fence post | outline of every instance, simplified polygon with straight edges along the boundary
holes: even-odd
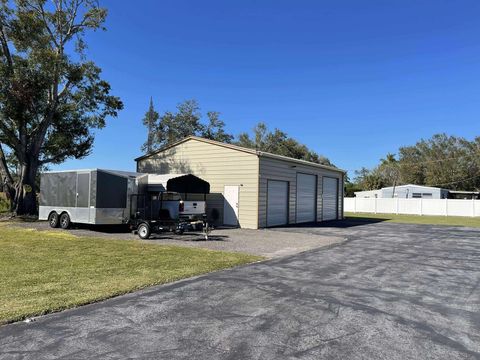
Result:
[[[399,198],[395,198],[396,206],[396,213],[398,216],[399,212]]]
[[[356,213],[356,207],[357,209],[356,204],[356,199],[358,198],[354,197],[354,213]]]
[[[420,216],[424,215],[423,214],[423,200],[424,199],[420,198]]]
[[[445,199],[445,216],[448,216],[448,199]]]
[[[374,198],[374,213],[377,214],[377,198]]]
[[[472,197],[472,217],[476,216],[475,215],[475,200],[473,195]]]

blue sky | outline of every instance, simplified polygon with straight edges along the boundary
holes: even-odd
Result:
[[[471,138],[480,134],[480,1],[410,0],[248,1],[143,0],[135,2],[104,0],[100,3],[110,9],[105,31],[88,34],[88,56],[104,69],[104,78],[110,82],[114,93],[122,98],[126,107],[117,118],[109,119],[106,128],[97,133],[93,153],[83,160],[70,160],[54,168],[66,169],[95,167],[134,170],[134,158],[141,155],[140,148],[146,137],[146,130],[141,123],[151,95],[158,111],[173,110],[178,102],[192,98],[198,100],[204,112],[211,110],[220,111],[230,133],[236,134],[250,130],[258,121],[265,121],[271,128],[278,127],[319,153],[328,157],[339,167],[350,170],[373,166],[388,152],[395,152],[399,146],[413,144],[419,139],[441,132]]]

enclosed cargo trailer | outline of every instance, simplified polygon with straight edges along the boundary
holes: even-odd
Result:
[[[138,173],[99,169],[47,172],[41,173],[39,217],[40,220],[49,220],[51,226],[55,227],[59,225],[64,228],[68,227],[71,222],[87,224],[126,224],[130,219],[132,211],[136,211],[137,204],[131,204],[131,195],[145,192],[147,187],[147,175]]]

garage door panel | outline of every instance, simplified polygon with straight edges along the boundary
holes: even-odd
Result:
[[[287,224],[288,220],[288,182],[285,181],[269,180],[267,182],[267,226],[276,226],[283,225]]]
[[[338,211],[338,179],[327,177],[323,178],[322,211],[322,220],[336,220]]]
[[[296,208],[296,222],[299,223],[307,222],[311,222],[315,221],[316,209],[316,186],[317,180],[315,175],[297,173],[297,177]]]

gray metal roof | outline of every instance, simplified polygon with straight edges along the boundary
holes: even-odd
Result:
[[[244,152],[261,157],[266,157],[311,166],[317,167],[333,171],[342,173],[346,173],[346,171],[335,167],[324,165],[303,160],[275,154],[256,150],[235,145],[212,140],[199,137],[195,136],[189,136],[181,140],[145,155],[136,158],[135,161],[138,161],[167,150],[183,143],[190,140],[194,140],[203,142],[218,146],[229,148],[233,150]]]

